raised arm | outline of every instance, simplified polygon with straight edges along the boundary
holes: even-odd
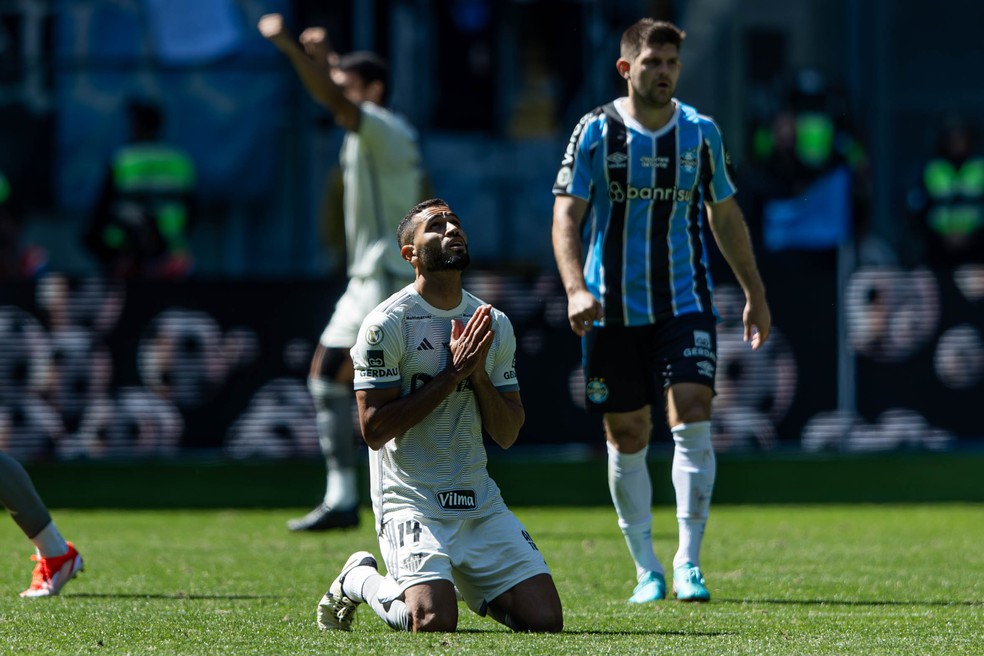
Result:
[[[754,350],[761,347],[768,338],[771,327],[771,314],[766,299],[764,286],[758,270],[747,227],[742,211],[732,196],[721,202],[708,205],[709,222],[718,247],[734,273],[745,294],[746,302],[743,314],[744,340],[750,341]]]
[[[552,242],[558,270],[568,298],[568,319],[574,333],[581,336],[591,329],[592,322],[602,317],[602,307],[599,299],[595,298],[587,288],[584,280],[580,233],[580,223],[587,209],[587,201],[574,196],[558,195],[555,199],[553,211]]]
[[[307,53],[286,29],[282,15],[274,13],[262,16],[258,23],[259,32],[285,54],[312,98],[331,112],[338,124],[346,130],[355,131],[358,127],[360,112],[359,107],[345,96],[341,87],[333,81],[327,61],[316,63],[307,52],[318,51],[311,39],[307,39],[305,45]]]
[[[310,27],[302,31],[298,40],[311,60],[317,67],[330,75],[332,67],[338,65],[339,57],[332,48],[325,29],[321,27]]]

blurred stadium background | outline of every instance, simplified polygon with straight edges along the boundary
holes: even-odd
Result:
[[[337,225],[325,194],[343,134],[304,93],[285,60],[255,30],[259,15],[282,11],[295,33],[308,24],[324,24],[338,50],[376,49],[393,62],[392,105],[418,127],[430,183],[467,219],[475,265],[465,286],[510,314],[519,334],[519,371],[528,413],[517,453],[536,459],[579,462],[602,453],[600,426],[580,408],[579,345],[566,326],[566,306],[550,250],[551,184],[570,130],[583,112],[623,92],[614,68],[620,31],[643,14],[674,20],[688,31],[679,97],[717,118],[729,140],[774,314],[776,333],[767,348],[753,354],[740,343],[741,295],[722,270],[717,280],[722,323],[715,439],[719,452],[748,464],[746,483],[778,461],[848,462],[859,454],[905,454],[903,471],[918,471],[912,460],[951,468],[984,446],[980,408],[984,393],[984,266],[926,267],[918,235],[906,219],[906,197],[948,114],[984,117],[984,87],[967,83],[984,59],[984,4],[962,2],[927,4],[908,0],[666,0],[662,1],[538,0],[0,0],[0,168],[20,198],[23,217],[13,235],[18,257],[35,254],[42,265],[0,280],[0,448],[32,466],[41,489],[73,463],[87,463],[94,482],[138,458],[149,473],[173,463],[257,463],[313,469],[303,494],[269,497],[302,506],[318,494],[320,461],[313,409],[304,381],[313,346],[343,286]],[[196,270],[184,280],[104,279],[81,241],[110,154],[126,139],[123,111],[132,97],[157,102],[167,115],[167,138],[190,152],[198,169],[200,214],[189,235]],[[843,158],[855,181],[840,223],[783,227],[762,219],[771,197],[767,158],[772,120],[796,104],[827,115],[833,130],[851,140],[852,154]],[[980,488],[964,486],[955,497],[979,499]],[[818,487],[839,474],[814,469]]]

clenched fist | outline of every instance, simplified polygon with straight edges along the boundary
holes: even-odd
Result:
[[[258,28],[261,34],[268,39],[275,39],[284,34],[284,20],[282,15],[277,13],[267,14],[261,17],[258,23]]]

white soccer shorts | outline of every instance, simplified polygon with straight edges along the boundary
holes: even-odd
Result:
[[[436,580],[449,580],[455,584],[469,608],[484,617],[489,603],[516,585],[536,575],[550,573],[544,558],[521,523],[511,511],[505,510],[481,519],[449,520],[425,519],[413,513],[400,513],[387,519],[380,536],[379,543],[387,571],[386,581],[379,591],[380,600],[386,603],[401,596],[406,589],[415,585]]]
[[[338,348],[349,349],[356,343],[358,332],[365,317],[383,301],[391,295],[408,284],[411,279],[399,278],[383,272],[370,277],[354,277],[349,280],[345,291],[336,304],[332,315],[319,340],[322,345],[329,348]]]

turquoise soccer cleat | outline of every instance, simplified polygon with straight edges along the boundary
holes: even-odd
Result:
[[[673,580],[673,587],[677,600],[681,601],[700,602],[710,601],[710,594],[706,587],[703,575],[699,567],[688,562],[674,569]]]
[[[647,603],[660,600],[666,598],[666,585],[664,575],[658,572],[650,571],[646,575],[637,585],[634,589],[633,594],[628,601],[631,603]]]

